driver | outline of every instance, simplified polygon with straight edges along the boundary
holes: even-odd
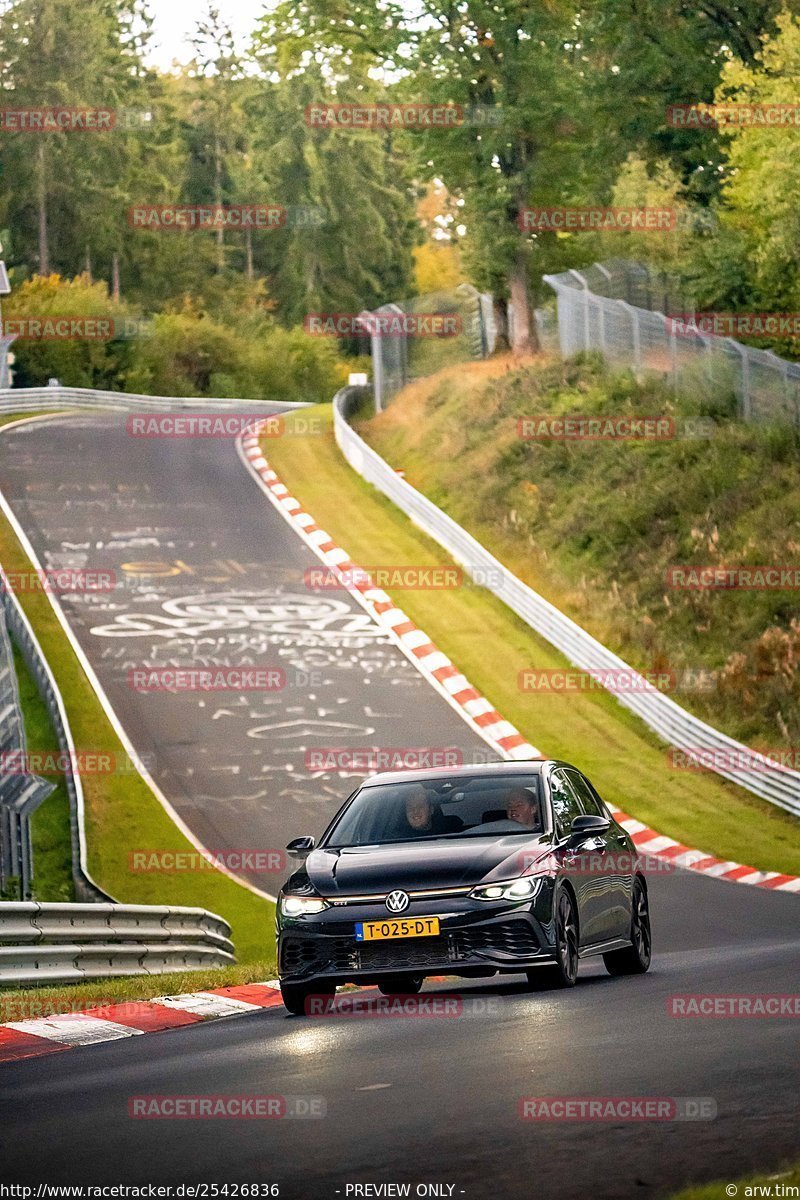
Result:
[[[539,813],[537,800],[525,788],[516,788],[509,791],[506,800],[506,814],[508,819],[526,828],[536,828],[539,824]]]
[[[456,817],[443,815],[440,809],[432,804],[424,787],[420,784],[415,784],[405,799],[405,815],[408,826],[418,835],[431,834],[439,834],[459,831],[462,827],[461,821]]]
[[[434,832],[434,813],[432,805],[423,786],[418,784],[414,786],[405,801],[405,813],[408,824],[416,833]]]

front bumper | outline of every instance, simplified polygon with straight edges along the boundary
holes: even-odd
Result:
[[[435,936],[364,942],[355,940],[356,922],[387,919],[384,906],[349,906],[325,910],[322,914],[299,918],[279,917],[278,955],[280,980],[287,982],[307,982],[323,978],[329,981],[366,983],[379,981],[382,976],[401,974],[491,974],[495,972],[517,972],[555,958],[554,937],[549,896],[538,896],[535,901],[519,904],[477,902],[466,898],[445,912],[433,902],[413,904],[403,916],[439,916],[441,932]]]

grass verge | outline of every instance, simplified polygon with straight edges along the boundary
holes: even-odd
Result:
[[[275,976],[274,959],[267,958],[225,968],[98,980],[72,985],[14,989],[0,992],[0,1023],[31,1019],[61,1013],[80,1011],[131,1001],[146,1001],[161,995],[170,995],[270,980]]]
[[[130,849],[186,852],[193,849],[143,779],[136,773],[89,774],[83,777],[89,869],[96,882],[120,902],[200,906],[219,914],[231,924],[234,944],[242,975],[234,980],[240,983],[248,974],[251,963],[258,963],[258,973],[265,978],[274,973],[274,905],[216,870],[178,874],[131,873],[127,857]],[[121,763],[127,756],[43,590],[23,590],[17,597],[33,627],[64,699],[77,752],[96,751],[112,755]],[[0,561],[10,574],[29,575],[32,566],[6,517],[0,513]],[[185,973],[189,987],[197,987],[198,973]],[[119,980],[125,995],[130,995],[128,980]]]
[[[70,902],[75,900],[72,866],[69,798],[63,777],[58,777],[54,790],[33,813],[30,824],[34,869],[33,890],[34,898],[43,902]],[[18,648],[14,645],[14,661],[25,731],[28,754],[51,751],[57,743],[47,708],[40,696],[35,683]]]
[[[519,577],[638,669],[668,674],[675,699],[709,723],[759,750],[782,752],[787,766],[797,762],[800,742],[800,623],[794,565],[800,548],[800,433],[791,428],[739,422],[726,410],[721,398],[674,396],[662,380],[610,369],[593,355],[565,362],[538,359],[524,366],[502,359],[447,370],[412,384],[379,416],[365,414],[359,430],[388,463],[405,470],[406,478],[496,554]],[[602,419],[661,417],[661,435],[628,440],[612,437],[562,439],[548,435],[552,416],[570,413]],[[742,585],[735,577],[730,586],[685,586],[692,567],[766,566],[789,568],[777,586]]]
[[[719,1181],[709,1184],[685,1189],[674,1195],[670,1200],[728,1200],[732,1196],[745,1200],[757,1197],[797,1197],[800,1193],[800,1165],[776,1172],[754,1175],[734,1181]],[[735,1191],[727,1190],[734,1187]]]
[[[416,622],[490,700],[543,753],[572,760],[586,771],[606,798],[648,825],[685,843],[754,867],[800,874],[800,852],[794,818],[715,776],[670,769],[664,745],[608,694],[521,693],[517,674],[534,664],[542,668],[566,666],[567,661],[487,591],[469,584],[453,590],[388,590],[398,605]],[[347,465],[334,443],[330,405],[304,410],[304,419],[319,417],[321,435],[263,439],[263,452],[282,480],[320,524],[361,565],[452,565],[446,553]],[[287,415],[287,432],[291,431],[292,417]]]

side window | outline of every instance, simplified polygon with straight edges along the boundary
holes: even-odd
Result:
[[[602,807],[601,802],[589,783],[577,770],[570,770],[565,772],[574,791],[579,799],[583,812],[588,815],[607,816]]]
[[[582,808],[576,795],[570,786],[561,770],[554,770],[550,776],[550,793],[557,836],[561,839],[568,837],[574,817],[582,815]]]

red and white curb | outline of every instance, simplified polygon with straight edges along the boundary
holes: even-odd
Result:
[[[277,983],[271,982],[227,987],[172,996],[162,996],[146,1001],[122,1002],[84,1011],[40,1017],[0,1024],[0,1062],[24,1059],[65,1050],[198,1023],[205,1020],[246,1014],[283,1004]]]
[[[691,848],[651,829],[639,821],[629,817],[613,805],[608,804],[615,818],[630,835],[640,855],[661,860],[669,867],[690,869],[723,880],[741,883],[777,891],[800,892],[800,877],[772,871],[763,871],[731,861],[722,860],[703,851]]]
[[[509,721],[504,720],[487,699],[478,693],[453,663],[383,590],[372,585],[368,576],[314,519],[290,493],[266,460],[260,447],[258,431],[256,425],[245,432],[238,441],[240,455],[275,507],[329,569],[339,576],[342,586],[387,630],[409,659],[485,741],[507,759],[530,759],[542,756]],[[725,861],[703,851],[686,846],[650,828],[610,805],[617,819],[631,836],[639,852],[712,877],[778,891],[800,892],[800,877],[769,871],[763,871],[731,861]]]
[[[541,755],[511,723],[503,719],[490,702],[477,691],[451,661],[409,617],[399,608],[385,591],[373,585],[369,578],[313,519],[291,495],[264,458],[259,445],[257,433],[253,430],[244,432],[238,444],[245,461],[277,509],[327,567],[339,577],[343,586],[388,633],[404,653],[428,680],[491,747],[508,759],[529,759]],[[353,575],[360,576],[354,583]]]
[[[77,1012],[39,1017],[0,1024],[0,1063],[36,1057],[82,1046],[87,1046],[201,1023],[205,1021],[250,1014],[267,1009],[284,1006],[277,980],[160,997],[144,1001],[122,1002]],[[348,986],[343,992],[368,998],[377,993],[374,988]],[[444,982],[447,976],[429,976],[429,982]],[[13,996],[6,1001],[13,1004]]]

